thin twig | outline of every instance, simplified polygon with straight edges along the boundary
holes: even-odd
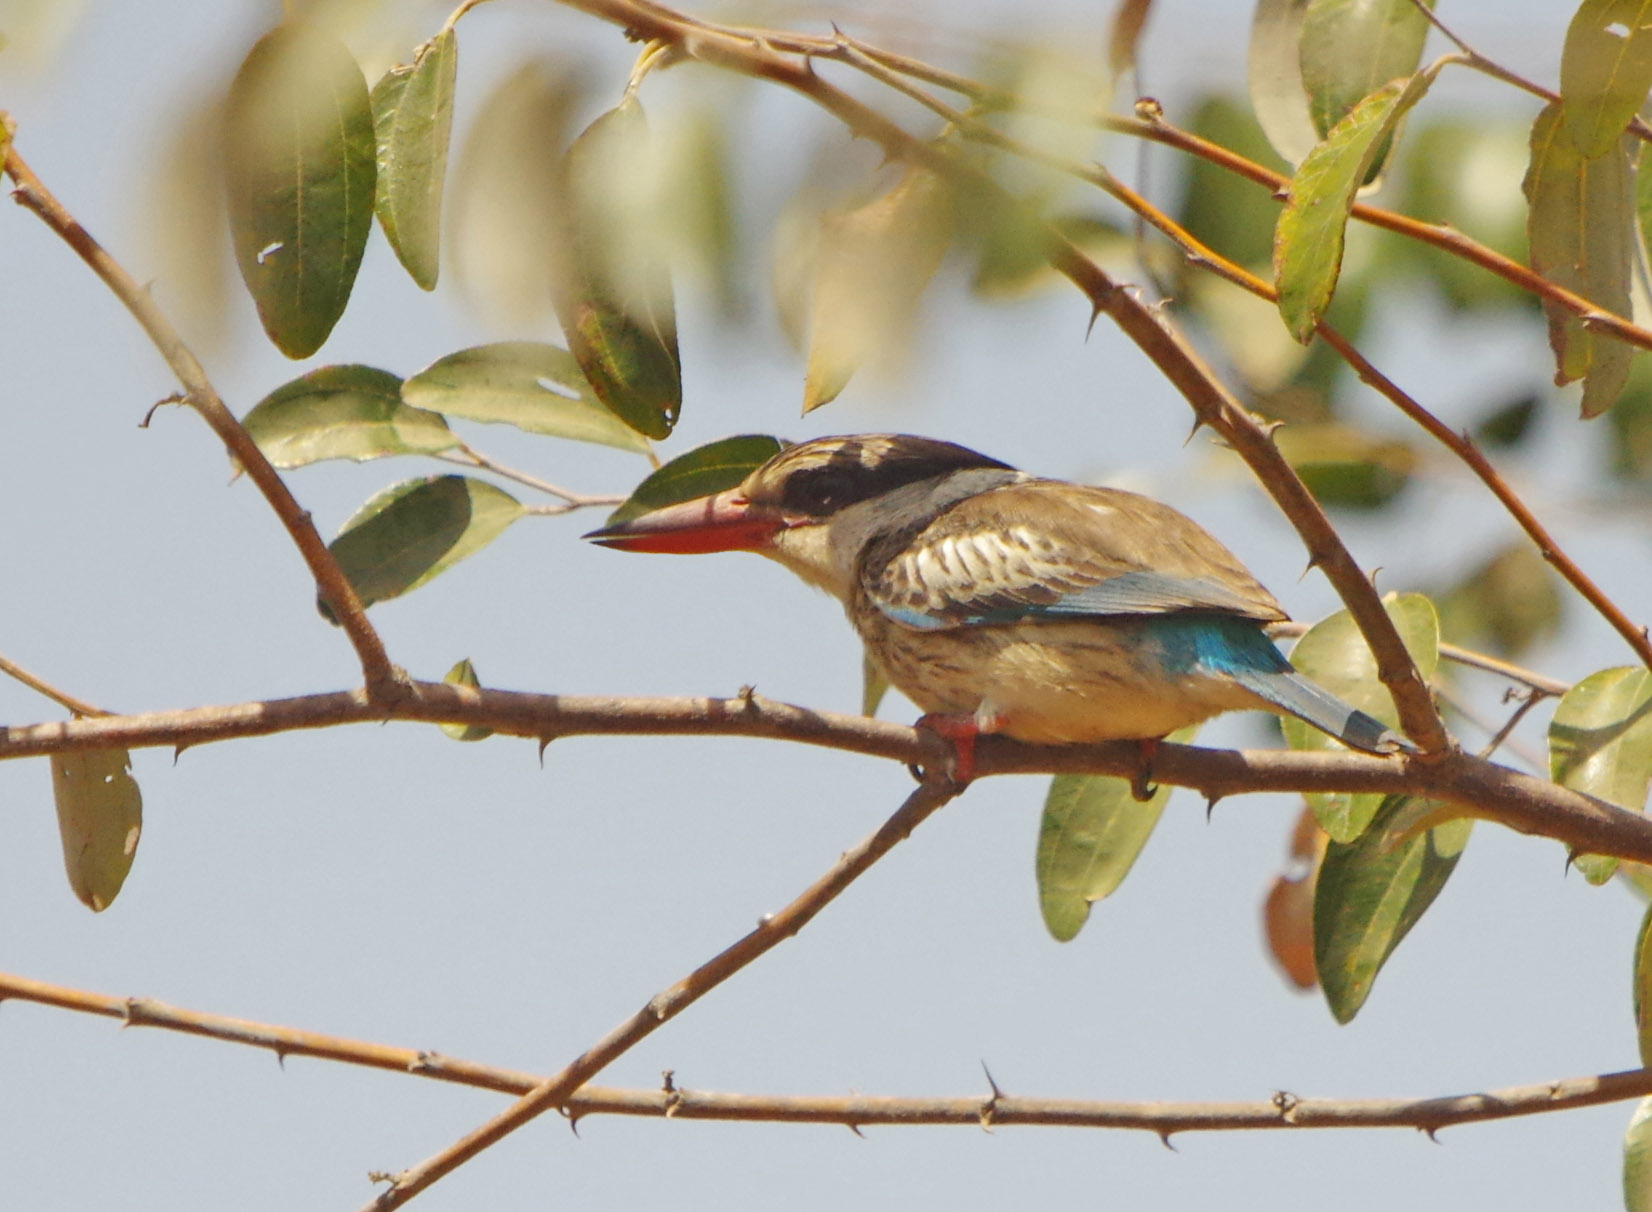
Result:
[[[431,457],[456,465],[486,470],[496,475],[558,498],[574,507],[616,505],[624,502],[625,497],[582,494],[501,463],[461,442],[455,450],[436,452]]]
[[[1420,1098],[1274,1098],[1241,1102],[1125,1102],[998,1095],[992,1102],[992,1123],[1143,1130],[1161,1134],[1192,1131],[1406,1127],[1432,1132],[1448,1126],[1569,1110],[1652,1095],[1652,1070],[1640,1069],[1474,1093]],[[401,1048],[174,1007],[150,998],[126,998],[85,991],[0,973],[0,997],[117,1019],[128,1027],[148,1027],[266,1049],[281,1058],[304,1056],[516,1095],[525,1095],[546,1081],[543,1077],[418,1049]],[[674,1082],[670,1092],[584,1085],[557,1107],[572,1120],[602,1114],[719,1121],[904,1126],[931,1125],[981,1126],[982,1097],[928,1097],[763,1095],[692,1090]]]
[[[1464,65],[1520,89],[1551,104],[1562,102],[1560,94],[1507,68],[1481,53],[1445,24],[1435,11],[1423,0],[1411,0],[1432,26],[1462,52]],[[1643,140],[1652,139],[1652,128],[1637,115],[1629,122],[1628,131]]]
[[[392,700],[403,692],[396,672],[356,593],[314,526],[310,514],[301,507],[267,458],[224,404],[201,365],[148,292],[72,216],[27,165],[12,142],[5,150],[4,171],[15,181],[14,199],[41,219],[96,273],[139,323],[185,390],[181,401],[194,407],[261,491],[303,556],[319,592],[355,648],[369,692],[382,702]]]
[[[1563,697],[1573,685],[1484,653],[1444,641],[1439,644],[1439,656],[1455,663],[1497,675],[1540,692],[1540,696]],[[1312,624],[1294,620],[1267,625],[1270,636],[1298,639],[1311,628]]]
[[[4,656],[0,656],[0,672],[27,686],[62,706],[77,717],[101,717],[113,714],[96,707],[57,688]]]
[[[928,817],[955,797],[962,788],[944,780],[922,783],[878,831],[847,853],[825,874],[782,910],[761,920],[754,930],[657,996],[557,1074],[539,1083],[506,1111],[421,1164],[397,1176],[363,1212],[390,1212],[453,1170],[543,1112],[556,1109],[602,1069],[702,997],[798,931]]]

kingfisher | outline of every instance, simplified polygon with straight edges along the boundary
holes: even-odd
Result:
[[[584,536],[607,547],[637,552],[700,553],[741,550],[765,555],[840,600],[875,666],[926,714],[918,723],[950,739],[957,753],[952,777],[964,783],[974,774],[974,739],[991,732],[1034,743],[1080,743],[1132,739],[1142,743],[1143,773],[1132,783],[1143,796],[1154,745],[1172,731],[1231,710],[1259,709],[1295,716],[1355,749],[1383,755],[1413,748],[1379,720],[1346,704],[1296,671],[1268,636],[1267,627],[1289,617],[1277,601],[1222,544],[1183,513],[1138,493],[1037,477],[957,444],[908,434],[866,434],[820,438],[788,446],[730,489],[665,507]]]

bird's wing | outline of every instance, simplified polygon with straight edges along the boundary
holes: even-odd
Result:
[[[1004,486],[964,499],[924,525],[870,543],[859,570],[861,586],[877,609],[898,623],[920,629],[941,629],[1033,619],[1157,614],[1186,611],[1214,612],[1272,622],[1287,617],[1276,601],[1222,545],[1185,516],[1167,506],[1133,493],[1034,479]]]

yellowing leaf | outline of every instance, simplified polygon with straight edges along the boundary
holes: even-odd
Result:
[[[1155,828],[1172,789],[1159,786],[1145,803],[1135,800],[1129,780],[1097,775],[1058,775],[1053,778],[1046,797],[1036,857],[1036,870],[1041,909],[1047,929],[1057,941],[1071,941],[1084,926],[1093,903],[1110,895],[1122,883]],[[1181,744],[1193,739],[1197,726],[1178,730],[1168,738]]]
[[[461,724],[440,724],[440,728],[449,737],[462,742],[476,742],[494,735],[494,730],[484,726]],[[481,684],[472,663],[468,657],[456,663],[443,678],[444,683],[478,689]]]
[[[142,795],[130,772],[130,755],[124,748],[67,752],[50,756],[54,796],[69,884],[77,897],[96,913],[108,907],[118,894],[131,867],[142,829]]]
[[[415,589],[486,546],[526,511],[517,500],[488,482],[459,474],[404,481],[374,496],[346,522],[329,547],[364,604],[390,599]]]
[[[930,171],[913,166],[893,189],[859,208],[825,218],[815,270],[809,350],[803,411],[808,412],[834,399],[861,365],[874,359],[888,365],[907,347],[920,296],[940,265],[953,239],[955,220],[950,188]]]
[[[668,437],[680,411],[682,390],[674,305],[669,269],[660,240],[661,223],[647,123],[640,104],[629,95],[619,106],[595,120],[567,151],[559,178],[559,200],[566,238],[566,263],[559,274],[553,300],[570,348],[599,399],[632,429],[653,439]]]
[[[456,34],[447,28],[421,48],[413,65],[393,67],[374,87],[371,98],[376,138],[378,171],[377,210],[380,223],[396,255],[416,283],[425,290],[433,290],[438,278],[441,213],[451,131],[457,59]]]
[[[1637,1105],[1625,1134],[1623,1172],[1624,1205],[1626,1212],[1652,1212],[1652,1098],[1644,1098]]]
[[[1531,134],[1531,160],[1523,188],[1530,205],[1528,225],[1532,267],[1550,280],[1621,316],[1630,314],[1630,277],[1635,251],[1635,217],[1631,186],[1631,150],[1624,139],[1616,141],[1600,157],[1586,158],[1577,149],[1563,127],[1561,106],[1551,104],[1539,114]],[[1634,349],[1612,338],[1590,333],[1570,311],[1545,300],[1550,342],[1557,359],[1556,384],[1585,378],[1583,414],[1586,419],[1607,411],[1621,393],[1634,360]]]
[[[402,403],[400,378],[388,372],[359,364],[322,367],[280,387],[260,401],[241,421],[265,455],[276,467],[293,468],[328,459],[366,460],[399,454],[432,454],[455,447],[459,441],[440,416]]]
[[[1643,812],[1652,778],[1652,674],[1640,666],[1603,670],[1574,685],[1557,706],[1549,731],[1551,777],[1560,785],[1598,797],[1633,812]],[[1618,867],[1616,858],[1583,854],[1575,863],[1592,884],[1604,883]]]
[[[1275,236],[1274,261],[1280,313],[1293,336],[1306,344],[1331,300],[1342,264],[1346,225],[1357,193],[1404,114],[1426,93],[1435,73],[1425,70],[1407,80],[1393,81],[1362,99],[1303,161],[1289,186],[1289,198],[1279,218]]]
[[[230,218],[238,265],[269,338],[290,358],[307,357],[320,347],[343,312],[353,286],[371,224],[376,174],[372,112],[365,80],[350,52],[334,39],[303,24],[287,24],[266,35],[253,47],[231,86],[225,113],[225,169]]]
[[[1301,638],[1291,652],[1291,662],[1303,674],[1348,703],[1392,726],[1397,726],[1397,712],[1386,689],[1377,677],[1376,661],[1350,615],[1345,610],[1320,621]],[[1423,594],[1385,595],[1384,605],[1424,679],[1432,677],[1438,663],[1439,625],[1434,606]],[[1322,828],[1337,842],[1347,843],[1363,835],[1384,799],[1379,794],[1314,793],[1307,797]],[[1315,750],[1334,748],[1337,742],[1293,717],[1281,721],[1285,738],[1292,749]]]
[[[1313,934],[1313,906],[1318,870],[1328,839],[1318,826],[1311,809],[1304,807],[1297,819],[1290,848],[1291,865],[1277,876],[1266,897],[1263,910],[1264,930],[1270,953],[1281,971],[1295,988],[1305,991],[1317,987]]]
[[[501,342],[464,349],[444,357],[400,384],[401,399],[416,408],[477,421],[508,424],[531,433],[597,443],[639,452],[648,450],[649,443],[599,402],[574,357],[561,347],[533,342]]]

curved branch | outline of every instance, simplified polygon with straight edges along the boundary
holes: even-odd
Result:
[[[411,682],[405,700],[386,706],[359,690],[141,715],[115,716],[0,728],[0,760],[100,748],[174,748],[299,730],[392,720],[484,726],[502,734],[542,741],[581,735],[721,735],[794,741],[941,770],[951,756],[950,745],[929,731],[861,716],[811,710],[748,694],[725,698],[567,696],[462,687],[443,683]],[[1456,751],[1433,758],[1376,757],[1344,751],[1220,750],[1164,743],[1155,751],[1154,780],[1195,789],[1211,800],[1243,793],[1340,791],[1427,795],[1522,832],[1559,841],[1571,849],[1652,863],[1652,820],[1555,784]],[[1129,778],[1140,772],[1139,747],[1133,742],[1041,746],[988,735],[977,744],[977,775],[1084,773]]]
[[[93,270],[138,322],[185,390],[181,402],[188,403],[206,422],[262,493],[302,555],[319,590],[354,647],[369,689],[376,699],[391,701],[400,694],[400,682],[380,639],[365,613],[364,606],[305,511],[249,434],[224,404],[202,366],[148,292],[82,226],[36,176],[11,143],[5,149],[3,169],[15,182],[14,199],[41,219]]]
[[[1030,1125],[1147,1130],[1166,1136],[1176,1132],[1263,1129],[1408,1127],[1430,1132],[1453,1125],[1574,1109],[1652,1095],[1652,1070],[1640,1069],[1473,1093],[1412,1099],[1303,1098],[1279,1092],[1270,1099],[1245,1102],[1129,1102],[1005,1096],[919,1097],[758,1095],[682,1089],[639,1090],[585,1085],[556,1108],[572,1120],[600,1114],[725,1121],[836,1124],[852,1128],[873,1125]],[[128,1027],[150,1027],[266,1049],[280,1058],[305,1056],[517,1095],[527,1094],[543,1082],[543,1077],[417,1049],[401,1048],[174,1007],[148,998],[126,998],[78,990],[0,972],[0,1001],[12,999],[118,1019]]]

